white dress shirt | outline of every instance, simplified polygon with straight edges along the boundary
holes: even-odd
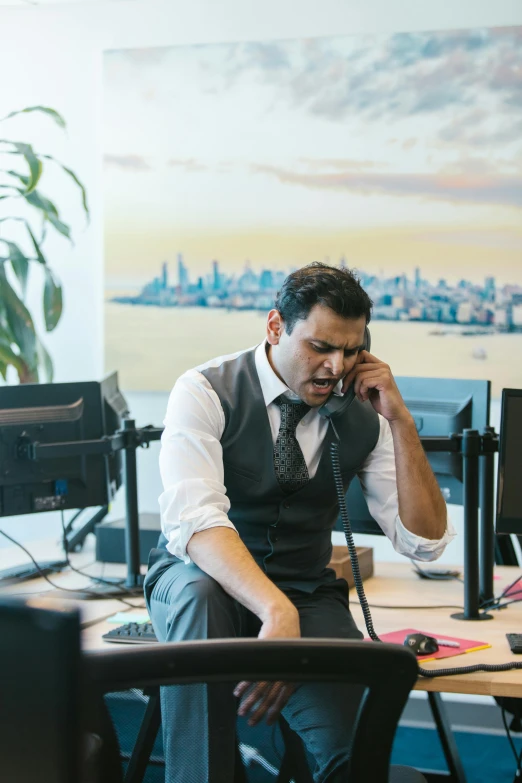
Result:
[[[236,529],[227,516],[230,506],[224,483],[223,453],[220,441],[225,427],[225,416],[219,397],[200,370],[215,366],[240,355],[243,351],[220,357],[187,372],[178,379],[170,395],[161,442],[160,469],[164,490],[159,499],[162,530],[167,540],[167,551],[189,563],[187,543],[195,532],[219,526]],[[398,552],[410,558],[428,561],[438,558],[456,532],[448,519],[445,535],[439,540],[431,540],[416,535],[403,526],[399,516],[394,450],[391,430],[386,419],[379,415],[380,431],[377,443],[358,474],[369,511]],[[255,350],[255,362],[275,444],[280,424],[280,409],[274,401],[280,394],[296,397],[277,376],[269,364],[264,341]],[[311,479],[316,474],[329,422],[312,407],[298,425],[296,433]],[[340,383],[335,392],[340,393]]]

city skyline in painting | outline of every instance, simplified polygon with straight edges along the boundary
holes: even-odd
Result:
[[[191,306],[243,310],[263,310],[282,274],[312,261],[329,261],[355,268],[374,294],[377,318],[479,325],[506,332],[522,323],[522,27],[481,29],[121,50],[106,53],[104,67],[105,244],[107,305],[140,333],[153,328],[155,306],[170,309],[166,328],[175,330]],[[127,348],[122,352],[109,318],[106,334],[109,366],[132,360]],[[154,280],[165,263],[170,271],[168,291],[154,298]],[[205,297],[196,288],[183,290],[177,261],[181,255],[192,285],[206,286]],[[206,347],[209,358],[230,344],[218,329]],[[246,271],[272,285],[258,285],[259,295],[244,290]],[[254,332],[254,321],[245,321],[240,333]],[[414,287],[418,269],[427,285]],[[222,277],[211,278],[216,267]]]

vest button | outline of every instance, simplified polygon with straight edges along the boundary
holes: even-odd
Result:
[[[288,502],[284,502],[286,503],[283,503],[283,507],[286,509],[290,508],[290,504]]]

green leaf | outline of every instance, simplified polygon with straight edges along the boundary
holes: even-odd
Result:
[[[0,313],[0,340],[6,342],[10,345],[16,342],[7,321],[7,314],[4,307]]]
[[[51,201],[36,190],[28,195],[24,196],[26,200],[29,204],[42,211],[45,220],[47,220],[54,226],[56,230],[72,242],[70,227],[59,219],[59,214],[57,208]],[[43,234],[41,242],[43,242],[44,236]]]
[[[29,370],[35,369],[37,364],[36,345],[36,336],[32,318],[28,310],[8,281],[5,272],[3,263],[0,267],[0,297],[3,301],[8,327],[20,352],[21,357],[27,366]]]
[[[26,188],[26,193],[32,192],[36,187],[43,171],[43,165],[41,159],[35,154],[31,145],[19,142],[11,142],[18,154],[22,154],[28,164],[30,172],[30,178]]]
[[[49,221],[57,231],[68,239],[74,245],[70,232],[70,227],[64,223],[56,217],[51,214],[47,216]],[[42,243],[45,236],[45,232],[42,237]]]
[[[15,177],[20,180],[26,187],[30,180],[29,177],[18,172],[10,169],[1,169],[0,172]],[[9,187],[15,187],[10,185]]]
[[[41,210],[45,213],[52,214],[57,217],[59,217],[58,211],[55,205],[38,191],[34,189],[31,193],[24,196],[27,202],[33,206]]]
[[[60,127],[64,129],[66,128],[66,124],[64,120],[60,114],[55,110],[48,107],[38,106],[32,106],[16,111],[12,112],[5,117],[0,121],[4,121],[9,119],[20,114],[32,112],[41,112],[46,114],[52,118]]]
[[[7,222],[5,221],[11,220],[19,222],[23,222],[26,223],[25,219],[23,218],[13,216],[9,216],[4,218],[0,218],[0,223]]]
[[[7,368],[10,365],[14,366],[18,373],[25,371],[24,361],[15,353],[7,342],[4,342],[0,337],[0,371],[5,381]]]
[[[49,332],[53,330],[59,322],[62,312],[63,307],[62,292],[61,286],[55,278],[50,269],[46,266],[45,271],[46,276],[45,281],[43,301],[44,313],[46,329]]]
[[[0,239],[7,247],[9,251],[9,259],[22,288],[22,298],[25,299],[29,264],[29,259],[23,254],[18,245],[3,239]]]
[[[44,373],[47,383],[53,383],[54,371],[53,362],[51,357],[43,344],[39,338],[37,338],[37,345],[38,361],[39,367],[43,368]]]
[[[10,345],[15,341],[11,333],[7,324],[0,320],[0,342],[6,343]]]
[[[89,220],[90,214],[87,201],[87,197],[86,190],[84,186],[78,178],[74,172],[52,156],[48,155],[42,155],[43,158],[51,160],[59,165],[73,180],[80,189],[82,196],[82,204],[88,220]]]
[[[36,256],[35,260],[43,265],[47,266],[47,261],[41,250],[41,245],[43,238],[39,243],[37,240],[28,221],[24,218],[9,216],[4,218],[0,218],[0,224],[6,221],[11,220],[17,222],[21,222],[25,224],[26,229],[29,234],[35,250]],[[45,221],[44,226],[45,228]]]
[[[31,370],[20,354],[13,350],[12,346],[15,342],[7,328],[0,324],[0,371],[6,381],[7,379],[7,366],[12,365],[17,371],[20,383],[31,382],[38,382],[38,368],[35,367]]]
[[[27,230],[30,236],[37,255],[37,261],[47,267],[47,262],[40,248],[40,244],[37,241],[30,226],[27,221],[24,221],[26,225]]]

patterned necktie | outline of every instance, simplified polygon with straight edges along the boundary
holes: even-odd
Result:
[[[293,492],[305,486],[309,480],[308,469],[301,449],[296,437],[296,429],[299,422],[311,408],[303,402],[291,402],[282,395],[273,401],[281,408],[281,419],[280,428],[274,448],[274,465],[277,478],[280,485],[285,492]]]

